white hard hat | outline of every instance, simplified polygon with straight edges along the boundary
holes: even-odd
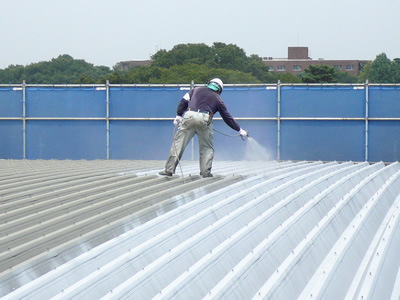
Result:
[[[223,84],[222,80],[218,78],[213,78],[215,79],[210,80],[208,84],[208,88],[212,89],[220,94],[222,93],[223,88]]]

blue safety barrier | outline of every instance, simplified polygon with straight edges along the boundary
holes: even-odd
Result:
[[[125,118],[129,117],[134,118],[169,118],[176,113],[176,103],[181,99],[184,94],[191,89],[188,87],[153,87],[112,87],[110,90],[110,118]]]
[[[22,87],[0,87],[0,158],[23,158],[23,131],[22,120],[17,120],[23,116],[23,91]]]
[[[26,143],[26,158],[31,159],[106,159],[106,125],[104,121],[88,120],[28,120],[26,126],[27,130]]]
[[[0,159],[19,159],[23,158],[23,142],[22,121],[14,120],[0,120]]]
[[[330,121],[332,120],[322,121],[303,120],[299,121],[286,121],[282,122],[281,133],[281,160],[289,160],[293,159],[298,160],[347,161],[363,161],[365,153],[364,150],[364,123],[361,121]]]
[[[14,88],[10,87],[8,88],[0,88],[0,117],[22,117],[23,111],[23,88]]]
[[[65,87],[28,87],[26,90],[26,108],[27,116],[32,117],[50,117],[54,118],[61,117],[72,117],[76,118],[83,117],[106,117],[106,97],[105,88],[97,88],[93,87],[87,88],[77,88],[73,87],[69,88]]]
[[[50,85],[36,86],[24,85],[0,86],[0,159],[167,159],[174,132],[173,121],[179,101],[194,85]],[[229,111],[264,151],[270,159],[286,160],[361,161],[400,161],[399,127],[400,123],[400,87],[396,85],[294,85],[272,84],[268,85],[226,85],[222,97]],[[237,132],[226,125],[217,113],[214,117],[215,160],[237,160],[257,158],[249,152],[248,144],[240,139]],[[198,143],[196,137],[187,147],[183,159],[198,159]]]
[[[348,86],[343,87],[337,86],[321,86],[313,87],[283,86],[281,89],[281,117],[333,117],[340,118],[363,117],[365,116],[365,92],[363,88]]]
[[[374,118],[400,118],[400,86],[396,86],[392,87],[388,86],[379,86],[375,87],[369,87],[369,117]]]

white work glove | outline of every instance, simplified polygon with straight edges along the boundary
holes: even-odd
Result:
[[[247,136],[248,134],[246,131],[241,128],[240,129],[239,133],[242,138]]]
[[[180,116],[176,116],[176,117],[173,122],[175,126],[179,126],[182,122],[183,118]]]
[[[246,139],[244,138],[249,136],[248,135],[247,131],[246,131],[241,128],[240,127],[239,134],[243,141]]]

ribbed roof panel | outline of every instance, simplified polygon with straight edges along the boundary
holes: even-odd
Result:
[[[198,174],[198,163],[185,161],[172,179],[156,175],[165,166],[163,161],[28,161],[0,160],[0,248],[0,296],[7,298],[36,298],[113,299],[117,298],[240,299],[342,299],[346,298],[381,299],[398,298],[400,290],[399,260],[400,246],[399,218],[400,190],[400,164],[337,162],[214,162],[214,177],[202,179]]]

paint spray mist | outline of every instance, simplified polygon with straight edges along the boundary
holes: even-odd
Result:
[[[270,153],[253,138],[252,137],[248,137],[246,143],[245,155],[244,159],[246,160],[255,161],[268,161],[272,160],[272,154]]]

